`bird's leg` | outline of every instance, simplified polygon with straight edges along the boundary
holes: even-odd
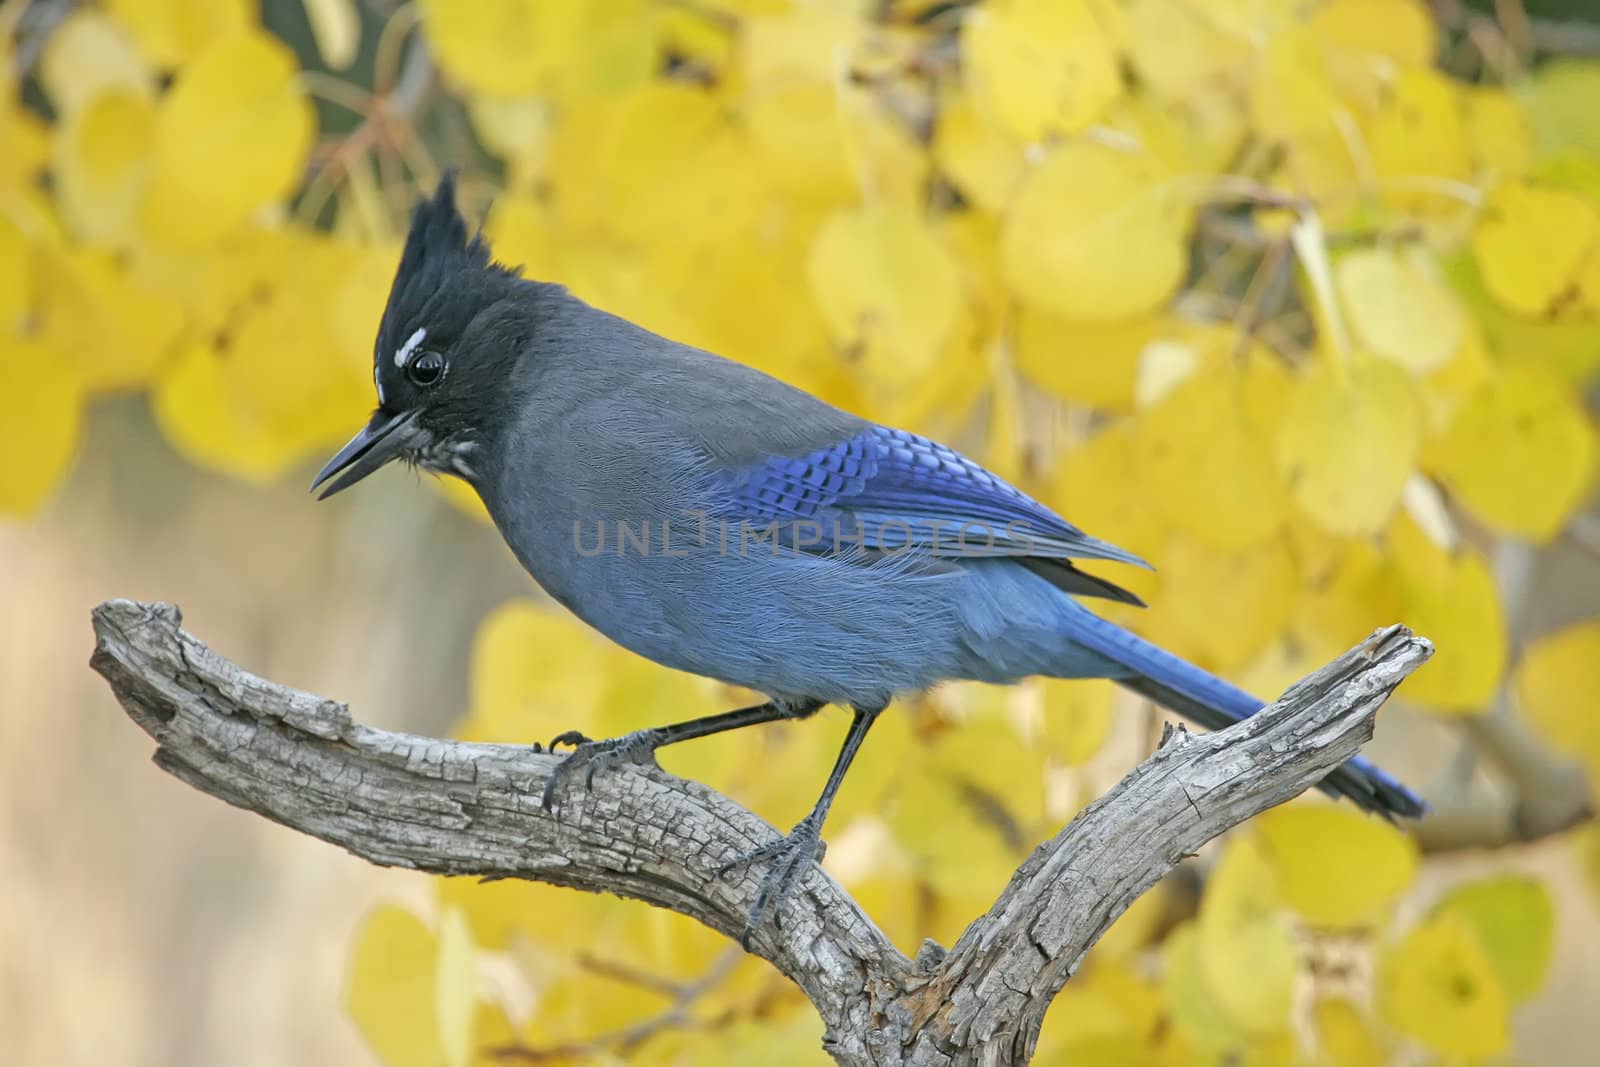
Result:
[[[822,701],[787,702],[771,701],[764,704],[659,727],[648,728],[606,740],[594,741],[573,730],[556,736],[551,743],[552,752],[558,744],[574,745],[574,750],[553,771],[547,781],[542,800],[543,807],[549,811],[558,789],[580,770],[587,768],[585,787],[591,787],[596,774],[622,763],[645,763],[653,760],[655,751],[664,746],[762,723],[807,717],[825,705]]]
[[[776,919],[779,909],[809,865],[822,860],[827,847],[821,838],[821,830],[840,785],[873,722],[883,709],[882,705],[874,707],[855,706],[852,723],[822,792],[813,809],[786,836],[752,851],[721,867],[717,873],[722,874],[763,861],[771,862],[740,939],[746,951],[755,931],[770,913]]]

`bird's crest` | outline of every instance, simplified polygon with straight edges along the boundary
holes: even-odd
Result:
[[[490,247],[480,232],[469,233],[467,222],[457,207],[454,171],[443,174],[432,197],[421,200],[414,209],[406,241],[379,329],[375,356],[380,362],[395,355],[420,327],[434,332],[470,308],[472,294],[479,289],[475,281],[518,276],[518,272],[492,262]]]

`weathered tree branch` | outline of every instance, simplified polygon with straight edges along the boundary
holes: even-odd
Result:
[[[709,788],[640,766],[598,777],[590,792],[573,791],[553,815],[539,805],[543,786],[558,757],[524,748],[433,739],[373,729],[353,722],[344,705],[262,680],[217,655],[182,629],[173,606],[110,600],[94,610],[97,648],[92,661],[135,722],[157,741],[156,764],[198,789],[339,846],[374,863],[449,874],[524,878],[643,899],[737,937],[759,885],[760,871],[718,878],[718,867],[773,836],[770,825]],[[1428,641],[1391,626],[1303,681],[1263,713],[1224,731],[1199,735],[1170,730],[1159,751],[1028,858],[994,906],[944,955],[926,951],[914,963],[894,948],[855,901],[819,868],[811,871],[781,912],[781,923],[758,930],[752,948],[799,985],[823,1017],[829,1052],[843,1064],[1022,1064],[1032,1052],[1046,1008],[1092,945],[1129,904],[1189,853],[1252,815],[1305,791],[1370,737],[1375,712],[1399,682],[1432,654]]]

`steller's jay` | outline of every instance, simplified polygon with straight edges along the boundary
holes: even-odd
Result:
[[[396,458],[470,482],[519,561],[550,595],[612,640],[659,663],[754,690],[770,698],[757,706],[595,742],[571,732],[556,740],[576,746],[547,784],[545,806],[585,767],[587,777],[621,761],[647,761],[660,746],[762,722],[807,717],[829,703],[853,708],[851,728],[816,805],[792,831],[729,867],[770,860],[744,939],[777,908],[802,872],[822,855],[821,829],[830,805],[871,724],[892,698],[957,678],[1007,684],[1031,675],[1112,679],[1211,729],[1257,712],[1262,701],[1089,612],[1078,596],[1140,603],[1130,592],[1077,568],[1077,560],[1143,561],[1083,532],[969,459],[924,437],[868,422],[749,367],[670,341],[493,262],[482,236],[469,236],[448,175],[415,212],[374,346],[378,407],[368,423],[324,468],[312,486],[331,496]],[[1421,798],[1359,757],[1331,771],[1321,787],[1384,816],[1421,816]]]

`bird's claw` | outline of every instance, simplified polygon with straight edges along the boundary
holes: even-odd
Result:
[[[811,864],[821,864],[827,847],[820,835],[820,822],[809,816],[795,826],[791,833],[765,845],[759,847],[721,866],[717,872],[719,876],[765,861],[769,864],[754,905],[751,910],[740,938],[741,946],[749,952],[752,936],[770,914],[776,923],[779,911]]]
[[[549,743],[548,750],[553,753],[558,746],[565,745],[575,749],[582,745],[592,743],[593,739],[577,730],[568,730],[554,736]]]
[[[577,731],[568,731],[551,740],[551,749],[560,744],[573,745],[574,749],[552,771],[546,782],[542,798],[542,806],[547,811],[552,809],[556,794],[578,771],[586,769],[584,788],[590,790],[597,774],[625,763],[646,764],[654,763],[654,752],[661,742],[658,731],[646,729],[609,739],[594,741]]]

